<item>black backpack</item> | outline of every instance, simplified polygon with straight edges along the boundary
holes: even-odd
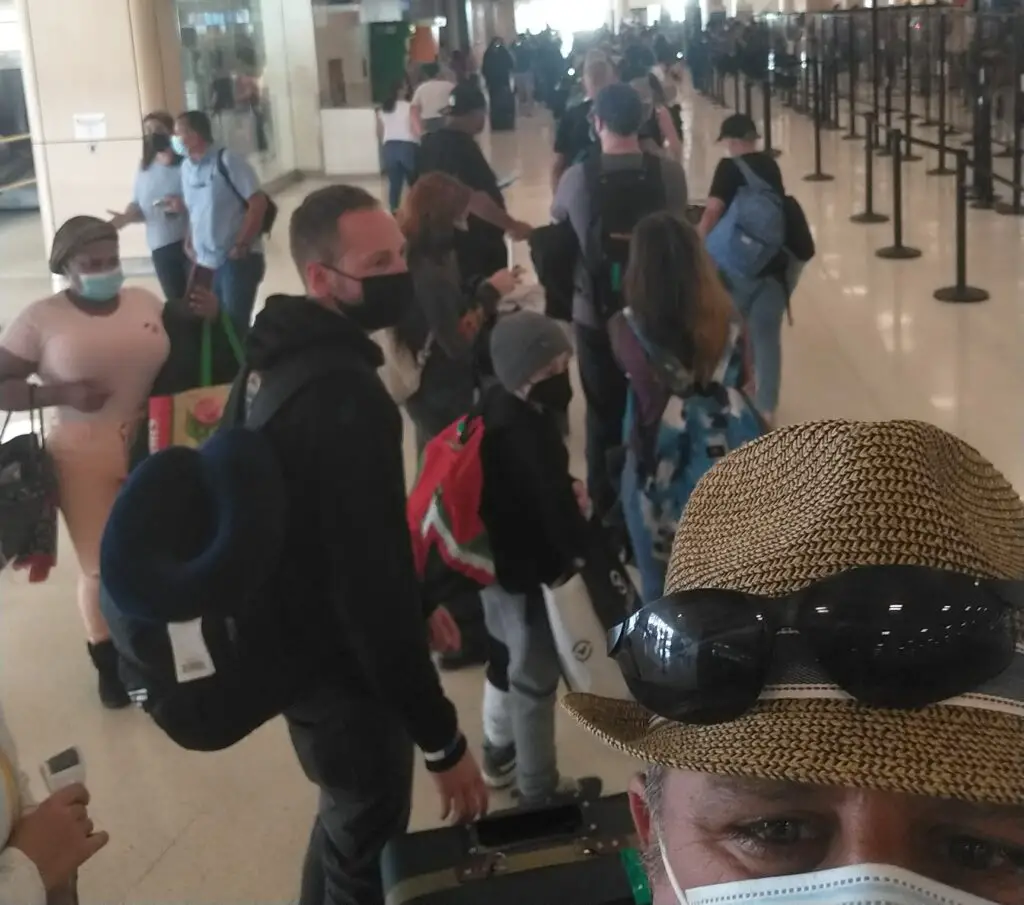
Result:
[[[591,204],[591,216],[584,258],[592,286],[592,299],[597,314],[605,321],[622,308],[622,284],[628,260],[632,232],[639,221],[649,214],[666,209],[667,201],[662,172],[662,157],[644,153],[642,168],[604,170],[601,154],[595,154],[584,163],[588,196]]]
[[[238,607],[234,616],[203,616],[198,625],[215,671],[210,675],[201,657],[192,662],[182,656],[176,664],[169,635],[172,631],[197,632],[195,622],[174,626],[124,615],[105,588],[101,596],[101,608],[120,658],[120,675],[130,696],[176,744],[188,750],[211,751],[229,748],[290,707],[324,670],[324,658],[311,655],[305,639],[286,644],[294,632],[295,619],[286,611],[295,601],[271,599],[269,594]],[[335,349],[330,356],[298,356],[264,373],[247,416],[245,412],[249,373],[243,370],[235,382],[225,410],[224,428],[241,427],[258,431],[307,383],[329,372],[355,366],[338,361]]]

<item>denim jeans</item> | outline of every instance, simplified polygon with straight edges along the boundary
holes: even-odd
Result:
[[[609,456],[622,447],[626,406],[627,380],[614,357],[607,329],[575,324],[577,358],[580,377],[586,403],[585,432],[585,447],[588,477],[588,490],[598,518],[605,516],[618,503],[620,471]]]
[[[260,253],[251,253],[245,257],[236,259],[229,258],[215,271],[213,289],[220,302],[221,307],[231,319],[239,336],[242,337],[248,332],[259,287],[264,277],[266,268],[264,255]]]
[[[400,206],[403,188],[407,184],[411,186],[415,180],[416,170],[416,158],[418,147],[415,143],[406,141],[388,141],[383,144],[382,153],[383,161],[389,185],[389,204],[393,213]]]
[[[732,287],[733,300],[747,327],[753,359],[755,383],[754,403],[762,414],[769,416],[774,414],[778,405],[781,380],[781,333],[788,300],[786,288],[780,280],[773,278],[766,278]]]
[[[185,252],[183,240],[160,247],[152,251],[152,260],[157,278],[160,284],[165,301],[179,301],[184,299],[186,293],[191,264]]]
[[[663,596],[668,562],[656,557],[651,532],[644,518],[644,499],[640,486],[636,456],[630,451],[623,470],[621,492],[626,525],[641,580],[641,595],[645,604],[659,599]]]
[[[559,782],[555,742],[555,718],[556,694],[561,675],[561,668],[540,588],[528,595],[510,593],[496,584],[480,591],[488,632],[506,646],[509,654],[509,692],[505,699],[510,712],[512,733],[516,746],[518,787],[521,798],[528,802],[547,798],[555,792]],[[500,714],[488,712],[488,720],[500,722]]]

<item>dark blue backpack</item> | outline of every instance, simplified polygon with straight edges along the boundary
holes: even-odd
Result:
[[[733,160],[747,183],[740,188],[725,213],[707,237],[706,248],[718,267],[729,276],[751,279],[756,279],[783,249],[786,237],[785,199],[764,180],[756,174],[742,158],[736,156]]]

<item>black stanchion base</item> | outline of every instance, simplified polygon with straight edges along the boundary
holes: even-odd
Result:
[[[842,140],[849,141],[860,141],[863,137],[853,132],[846,134],[842,136]]]
[[[890,218],[884,214],[876,212],[869,212],[865,211],[854,215],[850,217],[850,221],[857,224],[879,224],[888,222]]]
[[[970,207],[976,210],[991,210],[995,208],[999,201],[996,197],[992,199],[978,199],[971,202]]]
[[[835,176],[820,172],[816,172],[803,177],[803,181],[810,182],[827,182],[834,181]]]
[[[927,127],[935,127],[939,125],[938,121],[929,117],[922,120],[921,125]]]
[[[904,154],[902,158],[903,163],[914,162],[918,162],[923,159],[920,155],[914,154]]]
[[[925,174],[927,175],[932,176],[952,176],[956,175],[956,170],[943,166],[930,169]]]
[[[923,252],[919,249],[903,245],[895,246],[895,245],[880,249],[875,252],[876,257],[887,260],[909,260],[921,257]]]
[[[881,157],[891,157],[892,153],[891,149],[887,147],[883,147],[876,151],[876,156]]]
[[[838,131],[842,128],[840,125],[833,123],[825,123],[821,126],[824,130],[833,132]]]
[[[995,204],[994,209],[997,213],[1008,216],[1024,216],[1024,206],[1018,205],[1016,207],[1011,203],[1000,201]]]
[[[993,158],[998,159],[1012,159],[1014,155],[1011,149],[1007,148],[993,154]]]
[[[954,286],[937,289],[932,295],[936,300],[949,303],[976,303],[988,300],[991,296],[986,290],[971,286]]]

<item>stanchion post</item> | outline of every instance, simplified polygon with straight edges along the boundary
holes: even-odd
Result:
[[[872,113],[875,124],[879,122],[880,109],[879,96],[880,61],[879,46],[880,37],[879,28],[879,21],[880,11],[877,3],[872,3],[871,10],[871,56],[872,78]],[[877,127],[873,136],[876,143],[873,147],[878,148],[878,132]]]
[[[741,94],[740,75],[738,71],[733,75],[734,93],[734,107],[737,113],[741,111]]]
[[[996,201],[992,176],[993,170],[991,131],[991,98],[987,66],[982,62],[977,69],[977,82],[973,121],[973,167],[972,206],[978,209],[991,209]]]
[[[840,117],[840,62],[841,58],[839,47],[838,13],[832,13],[832,33],[831,52],[829,56],[831,63],[831,92],[832,108],[829,116],[830,128],[837,131],[841,128]]]
[[[924,9],[925,60],[924,72],[926,77],[922,86],[922,92],[924,99],[924,117],[921,123],[926,126],[935,126],[936,122],[932,118],[932,89],[934,76],[933,57],[933,18],[931,9]]]
[[[911,52],[912,28],[911,15],[909,9],[904,16],[904,36],[905,50],[904,73],[904,119],[905,147],[902,157],[904,163],[919,161],[923,158],[914,151],[912,139],[912,122],[915,117],[912,109],[913,93],[912,57]]]
[[[744,111],[747,116],[752,117],[753,109],[753,102],[752,97],[753,87],[749,77],[744,76]],[[736,78],[740,78],[738,74]]]
[[[1022,30],[1020,17],[1015,16],[1013,21],[1014,37],[1014,92],[1012,105],[1013,131],[1012,162],[1012,203],[998,202],[995,208],[999,214],[1019,216],[1024,213],[1021,202],[1022,158],[1024,151],[1021,144],[1022,123],[1024,125],[1024,54],[1021,50]]]
[[[940,11],[939,16],[938,57],[938,137],[939,151],[938,166],[927,171],[928,175],[946,176],[955,174],[955,170],[947,167],[947,138],[950,131],[947,126],[947,74],[946,51],[946,20],[944,11]]]
[[[772,121],[771,98],[772,93],[770,79],[772,73],[768,73],[762,80],[763,118],[763,134],[764,152],[775,158],[781,157],[782,151],[773,147],[772,138]]]
[[[814,156],[815,168],[814,172],[804,177],[804,181],[811,182],[824,182],[833,181],[833,176],[823,172],[822,165],[821,131],[822,127],[824,97],[819,92],[821,76],[821,60],[815,59],[810,62],[813,67],[812,76],[812,82],[814,89],[813,123],[814,131]]]
[[[941,288],[933,293],[934,298],[939,301],[957,303],[975,303],[987,300],[990,296],[986,290],[968,285],[967,280],[966,254],[967,188],[967,166],[968,154],[966,150],[956,150],[956,175],[955,260],[956,272],[954,285]]]
[[[849,126],[848,133],[844,136],[844,140],[855,140],[859,139],[857,128],[857,93],[859,64],[856,60],[856,33],[855,24],[857,19],[854,13],[846,12],[847,30],[847,65],[849,98]]]
[[[904,245],[903,238],[902,159],[902,144],[903,136],[899,129],[895,129],[889,135],[893,165],[892,185],[893,189],[893,244],[875,251],[876,257],[887,260],[908,260],[920,257],[922,253],[919,249]]]
[[[878,123],[873,113],[866,113],[865,120],[864,151],[865,155],[865,210],[850,217],[851,221],[858,224],[875,224],[887,222],[889,217],[874,210],[873,199],[873,181],[874,149],[878,142]]]

